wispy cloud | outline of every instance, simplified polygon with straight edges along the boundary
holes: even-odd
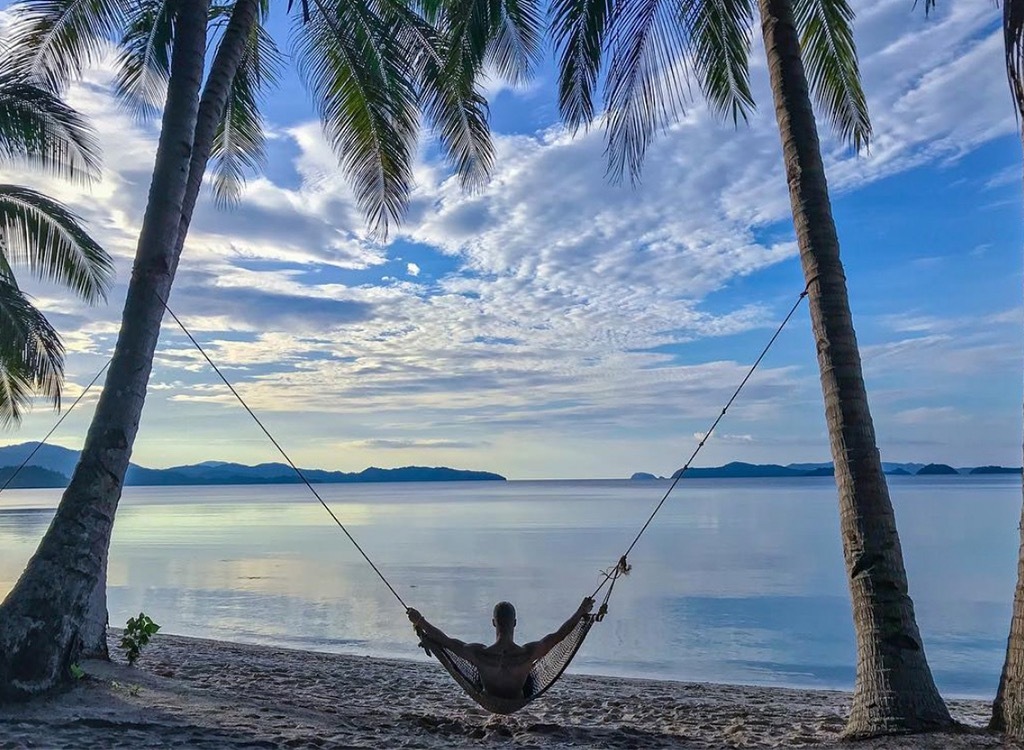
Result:
[[[486,441],[475,442],[439,439],[435,440],[425,439],[421,440],[409,439],[373,439],[360,442],[361,446],[370,449],[399,450],[451,450],[477,448],[485,448],[491,444]]]
[[[716,414],[802,283],[789,221],[789,201],[761,50],[754,49],[754,89],[761,108],[744,127],[725,126],[698,104],[654,142],[640,187],[608,185],[600,127],[572,137],[550,119],[536,127],[495,119],[496,170],[492,181],[476,194],[463,194],[447,169],[422,151],[410,218],[387,246],[373,242],[320,128],[294,94],[296,119],[274,123],[269,176],[251,180],[236,211],[222,212],[203,194],[170,302],[253,405],[281,425],[308,463],[359,469],[381,451],[413,458],[417,452],[526,476],[629,474],[640,460],[673,466],[679,449]],[[922,168],[948,169],[979,146],[1016,132],[1012,109],[1007,105],[997,18],[985,3],[948,3],[929,19],[909,12],[906,0],[858,1],[858,41],[876,136],[870,152],[853,156],[821,126],[832,194],[869,200],[875,187]],[[875,295],[868,289],[854,301],[872,395],[892,445],[922,445],[930,419],[958,406],[922,405],[908,396],[922,378],[946,394],[979,373],[1010,370],[1019,347],[1003,330],[1020,319],[1020,310],[949,312]],[[118,259],[118,283],[107,307],[87,308],[40,284],[29,284],[66,333],[71,377],[80,384],[98,368],[113,345],[155,152],[155,125],[134,123],[112,98],[110,68],[99,68],[71,90],[71,102],[93,117],[107,158],[104,181],[88,189],[8,168],[0,179],[28,181],[72,203]],[[813,345],[803,313],[752,382],[707,450],[709,459],[739,457],[785,461],[821,458],[792,452],[817,446],[827,455]],[[192,433],[214,437],[249,429],[232,398],[170,326],[162,340],[138,458],[153,464],[193,460],[197,442],[174,433],[186,417]],[[917,257],[940,258],[945,273],[967,273],[960,257],[947,248],[894,248],[904,266]],[[889,257],[858,244],[855,220],[844,227],[844,252],[857,268]],[[493,93],[552,108],[553,84],[543,78],[527,91]],[[969,181],[980,186],[1009,185],[1013,164],[997,163]],[[224,442],[225,458],[245,459],[253,444]],[[42,414],[26,423],[26,434],[49,420]]]

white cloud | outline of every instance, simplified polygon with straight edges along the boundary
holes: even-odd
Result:
[[[466,196],[438,163],[420,162],[410,220],[396,237],[447,256],[456,270],[427,283],[418,262],[405,261],[405,277],[393,267],[395,249],[372,242],[333,152],[309,118],[274,125],[272,154],[279,169],[248,184],[240,208],[222,213],[202,196],[171,303],[260,410],[296,417],[292,438],[321,460],[356,468],[376,451],[431,451],[431,455],[539,475],[625,473],[638,454],[623,444],[665,437],[668,443],[642,446],[667,468],[675,463],[671,441],[705,428],[745,371],[746,364],[803,285],[788,227],[789,201],[760,48],[753,51],[755,93],[761,107],[746,128],[721,124],[698,105],[653,144],[640,188],[608,185],[600,129],[573,138],[554,125],[533,134],[497,135],[494,179],[478,193]],[[995,13],[984,3],[948,3],[928,20],[909,11],[906,0],[859,2],[858,40],[876,135],[869,153],[856,157],[821,131],[834,193],[853,192],[918,165],[947,162],[1016,128],[1003,79]],[[135,123],[109,97],[110,70],[100,70],[72,89],[71,101],[93,117],[108,159],[104,181],[86,189],[8,169],[0,178],[31,181],[74,205],[118,258],[119,284],[106,308],[86,308],[46,289],[44,307],[61,315],[70,350],[91,368],[113,344],[155,150],[154,126]],[[795,442],[791,429],[817,435],[823,430],[813,351],[806,358],[766,364],[744,393],[707,455],[777,457],[753,452]],[[889,307],[879,318],[890,334],[863,348],[870,378],[920,372],[928,362],[953,378],[1008,363],[1012,345],[932,314]],[[181,337],[166,329],[146,424],[183,414],[206,433],[219,435],[234,404]],[[793,295],[755,290],[740,302],[720,295],[766,269],[778,266]],[[893,395],[894,426],[913,427],[916,404],[903,409]],[[522,96],[553,96],[550,81],[541,81]],[[709,340],[751,333],[707,352]],[[1006,181],[1002,164],[990,180]]]
[[[956,408],[944,406],[942,407],[921,407],[905,410],[895,413],[892,417],[893,421],[903,424],[931,426],[937,423],[958,422],[964,420],[964,416]]]

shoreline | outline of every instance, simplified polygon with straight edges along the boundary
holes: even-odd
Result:
[[[110,642],[113,663],[91,661],[81,664],[87,676],[65,691],[24,704],[0,705],[0,748],[334,748],[538,747],[543,748],[836,748],[849,706],[849,692],[680,682],[567,674],[545,696],[512,717],[491,717],[464,695],[438,664],[408,660],[334,654],[158,634],[133,668],[124,664],[112,632]],[[921,750],[1007,747],[998,736],[983,730],[990,713],[990,701],[949,699],[950,711],[968,729],[953,733],[890,737],[857,743],[862,748]]]

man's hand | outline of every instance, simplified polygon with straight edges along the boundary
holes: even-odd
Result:
[[[582,602],[577,612],[581,615],[589,614],[592,610],[594,605],[594,600],[590,597],[585,597]]]
[[[407,615],[414,626],[415,627],[419,627],[424,620],[425,619],[419,611],[413,608],[407,608]]]

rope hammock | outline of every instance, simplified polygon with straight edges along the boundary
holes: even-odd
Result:
[[[592,626],[604,616],[599,614],[588,614],[580,619],[575,626],[552,650],[533,665],[524,685],[521,697],[510,698],[489,694],[486,690],[479,671],[475,664],[429,638],[424,631],[418,629],[422,647],[429,656],[434,656],[470,697],[483,708],[495,714],[512,714],[541,696],[552,686],[567,668],[588,635]]]
[[[477,665],[434,640],[421,628],[417,627],[421,647],[437,660],[470,697],[484,709],[497,714],[512,714],[546,693],[565,671],[581,647],[594,625],[603,620],[608,611],[608,603],[617,580],[630,572],[628,557],[708,440],[809,292],[805,289],[799,296],[689,457],[616,564],[601,573],[602,579],[590,598],[595,599],[605,589],[604,598],[597,612],[584,615],[550,651],[535,661],[523,687],[521,697],[511,698],[488,694]],[[157,297],[175,322],[275,447],[300,480],[318,501],[407,613],[409,608],[399,593],[335,514],[303,473],[210,357],[205,350],[163,299]],[[4,491],[71,411],[86,395],[109,365],[108,361],[42,440],[30,453],[0,489]]]

